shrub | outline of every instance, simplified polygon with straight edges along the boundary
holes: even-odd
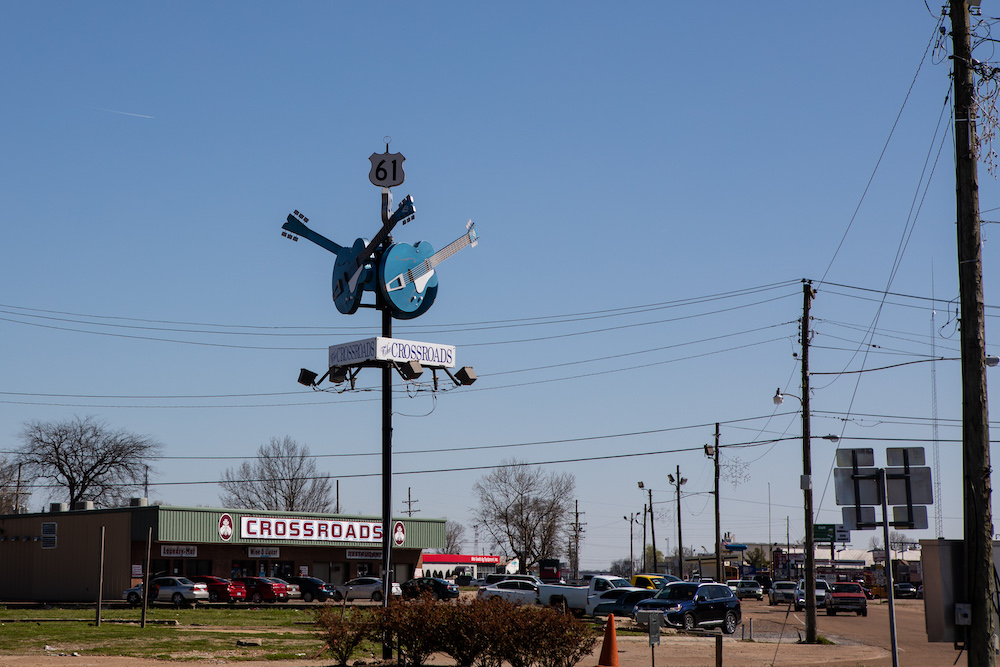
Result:
[[[426,594],[414,602],[400,602],[391,600],[381,617],[380,631],[389,634],[391,643],[399,653],[399,664],[411,667],[419,667],[434,653],[442,650],[445,636],[449,630],[447,623],[450,605],[437,602],[430,594]]]
[[[485,600],[475,599],[469,602],[447,606],[445,621],[447,629],[443,636],[441,651],[453,658],[459,667],[469,667],[477,663],[480,667],[499,667],[503,656],[495,649],[503,643],[503,637],[506,633],[507,617],[514,606],[498,597]]]
[[[315,613],[315,621],[319,628],[318,636],[326,642],[326,648],[338,661],[338,665],[345,665],[361,643],[368,639],[373,639],[378,626],[378,616],[367,609],[352,609],[348,612],[341,607],[323,606]]]

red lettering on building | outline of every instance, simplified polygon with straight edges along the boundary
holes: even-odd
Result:
[[[347,530],[345,535],[345,539],[357,539],[354,523],[350,523],[347,527]]]
[[[260,536],[262,537],[271,535],[271,522],[268,520],[260,520]]]
[[[315,532],[315,523],[311,521],[304,523],[303,530],[303,537],[310,538],[314,536]]]
[[[286,535],[287,529],[287,525],[285,521],[281,520],[277,520],[274,522],[275,534],[277,536],[282,536]]]
[[[300,534],[300,521],[291,521],[289,524],[289,537],[298,537]]]
[[[325,522],[320,522],[318,525],[318,531],[317,538],[329,537],[328,532],[328,524]]]

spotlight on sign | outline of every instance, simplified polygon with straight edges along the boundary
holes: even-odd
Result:
[[[407,381],[417,379],[423,372],[423,368],[419,362],[415,360],[410,360],[396,365],[396,367],[402,378]]]
[[[445,367],[443,369],[457,386],[467,386],[473,384],[477,378],[472,367],[468,366],[460,368],[454,375]]]
[[[344,367],[332,367],[329,371],[329,376],[332,383],[339,384],[343,383],[347,378],[349,369]]]
[[[318,376],[317,374],[307,369],[303,368],[300,371],[298,378],[298,383],[309,387],[314,387]]]

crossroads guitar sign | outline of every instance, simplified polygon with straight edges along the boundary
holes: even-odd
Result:
[[[478,237],[471,219],[466,226],[467,232],[437,253],[428,241],[419,241],[413,244],[392,242],[391,232],[398,225],[404,225],[413,220],[416,214],[413,198],[407,194],[393,214],[391,187],[402,184],[405,178],[402,153],[388,153],[388,144],[387,153],[370,155],[371,168],[369,178],[373,184],[382,188],[382,227],[372,239],[357,238],[351,246],[340,245],[307,227],[309,219],[297,210],[287,216],[287,221],[282,227],[282,236],[295,242],[302,236],[336,256],[332,279],[332,296],[338,311],[344,314],[354,314],[362,305],[362,296],[368,291],[376,296],[376,303],[366,305],[386,309],[393,318],[406,320],[418,317],[427,311],[435,301],[438,289],[437,266],[463,248],[477,246]]]

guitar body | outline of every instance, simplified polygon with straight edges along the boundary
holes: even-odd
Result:
[[[391,304],[392,316],[397,319],[412,319],[418,317],[428,310],[435,300],[438,289],[438,278],[433,269],[415,280],[411,280],[408,272],[429,260],[434,254],[434,250],[430,243],[423,240],[413,245],[406,243],[395,243],[384,252],[379,263],[376,282],[383,297]]]
[[[362,263],[359,275],[357,258],[364,253],[367,245],[366,239],[358,238],[351,248],[345,248],[338,253],[332,277],[332,292],[335,305],[339,312],[343,314],[353,314],[358,310],[364,289],[374,290],[373,272],[370,262]],[[354,282],[352,287],[352,277]]]

